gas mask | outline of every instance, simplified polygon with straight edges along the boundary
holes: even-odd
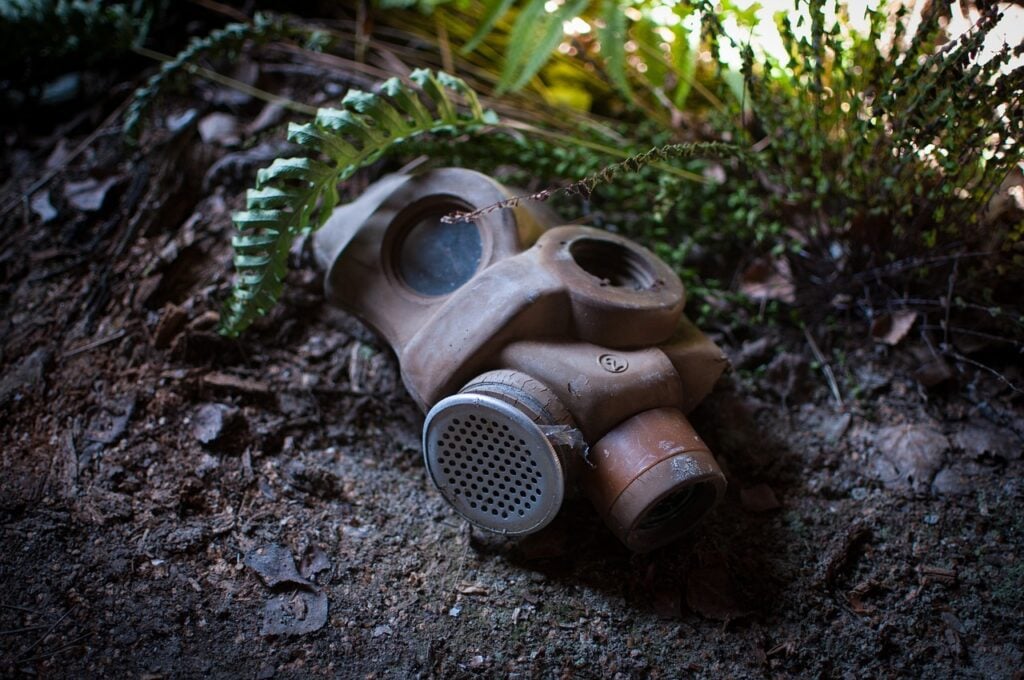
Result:
[[[583,226],[564,226],[544,204],[526,201],[464,221],[447,222],[445,215],[476,210],[510,198],[512,194],[493,179],[471,170],[448,168],[418,174],[385,176],[354,202],[337,208],[315,237],[314,251],[324,271],[327,300],[357,315],[387,341],[398,357],[403,381],[416,403],[427,413],[422,436],[425,465],[434,484],[453,509],[477,527],[513,536],[539,531],[555,517],[567,493],[578,488],[586,494],[615,535],[633,551],[644,552],[666,544],[696,524],[722,497],[727,483],[712,454],[684,415],[706,396],[728,363],[722,352],[683,315],[684,289],[677,275],[648,250],[619,235]]]

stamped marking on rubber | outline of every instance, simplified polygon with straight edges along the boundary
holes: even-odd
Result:
[[[598,359],[598,363],[607,371],[611,373],[624,373],[628,368],[628,363],[626,359],[617,355],[611,354],[603,354]]]

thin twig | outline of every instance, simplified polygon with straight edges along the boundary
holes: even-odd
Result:
[[[46,630],[37,640],[21,653],[21,657],[16,660],[16,663],[21,663],[27,660],[26,655],[34,649],[47,638],[58,625],[78,607],[74,605],[65,612],[59,619],[49,626]]]
[[[839,406],[843,407],[844,403],[840,393],[836,379],[829,363],[824,356],[806,325],[803,330],[805,336],[816,359],[821,366],[834,399]]]
[[[65,359],[97,348],[103,345],[117,340],[125,336],[127,332],[124,328],[106,337],[95,340],[79,347],[68,351],[61,356]]]
[[[0,608],[7,609],[22,611],[28,613],[35,614],[39,611],[16,605],[12,605],[0,603]]]
[[[443,217],[442,221],[451,223],[472,220],[497,210],[518,206],[523,201],[544,201],[556,194],[589,196],[598,185],[611,183],[617,175],[623,172],[636,172],[646,166],[657,166],[669,158],[683,158],[706,157],[715,158],[744,157],[742,150],[729,144],[711,142],[692,144],[671,144],[653,148],[645,152],[626,157],[623,161],[609,165],[595,173],[561,186],[543,190],[530,194],[514,196],[471,211],[453,211]]]
[[[1024,390],[1017,386],[1011,381],[995,369],[978,361],[971,359],[956,351],[948,350],[947,354],[956,360],[966,363],[989,373],[1001,381],[1015,393],[1024,395]]]
[[[47,626],[44,624],[40,624],[38,625],[28,626],[20,628],[12,629],[0,630],[0,636],[5,635],[17,634],[45,628]]]
[[[54,650],[25,659],[21,659],[16,662],[20,664],[47,659],[76,647],[85,639],[92,636],[93,632],[87,632],[73,639],[67,643]]]
[[[994,334],[977,331],[947,324],[945,328],[948,328],[953,335],[965,335],[1012,345],[1016,347],[1024,347],[1024,343],[1019,342],[1007,337],[999,336]],[[945,327],[935,325],[923,324],[920,329],[927,331],[940,331]]]
[[[232,19],[239,22],[246,23],[250,22],[252,18],[240,11],[223,3],[212,0],[188,0],[193,4],[204,8]]]

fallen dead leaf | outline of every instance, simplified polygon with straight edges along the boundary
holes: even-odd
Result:
[[[873,470],[875,476],[887,486],[922,492],[928,488],[936,474],[940,470],[949,446],[948,440],[935,426],[925,423],[914,423],[883,428],[878,432],[876,441],[880,454],[874,459]]]
[[[291,552],[285,547],[278,544],[272,544],[255,549],[245,557],[245,564],[256,573],[266,586],[272,588],[286,584],[312,589],[314,585],[298,573]]]
[[[302,635],[317,631],[326,624],[328,612],[328,599],[325,593],[296,590],[276,595],[269,600],[264,607],[264,617],[260,632],[264,636],[289,635]]]
[[[874,320],[871,327],[871,336],[877,341],[893,346],[901,342],[906,336],[918,318],[918,312],[904,310],[881,315]]]
[[[795,287],[792,281],[791,271],[788,263],[783,257],[771,262],[763,259],[755,260],[743,273],[739,289],[750,298],[757,299],[777,300],[788,303],[795,303]]]

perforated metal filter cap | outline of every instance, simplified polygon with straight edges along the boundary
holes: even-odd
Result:
[[[473,524],[492,531],[508,534],[527,534],[539,530],[552,520],[560,508],[564,494],[564,474],[555,449],[537,424],[515,406],[494,397],[466,392],[443,399],[428,412],[423,433],[423,446],[426,465],[433,482],[455,510]]]

